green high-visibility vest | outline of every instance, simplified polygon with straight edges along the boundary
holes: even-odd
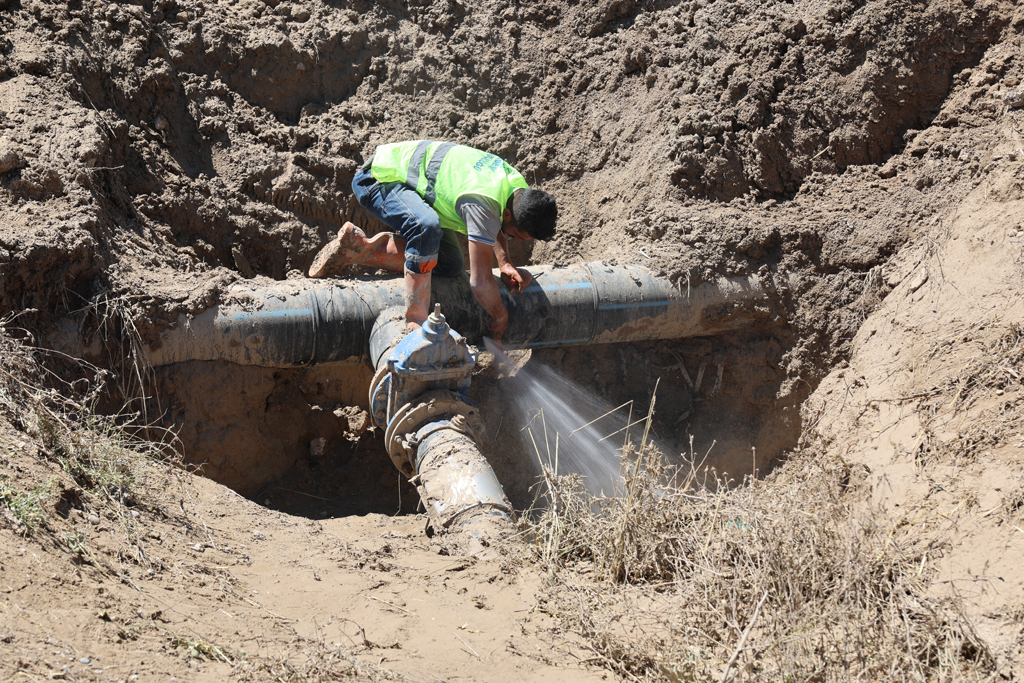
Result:
[[[497,156],[466,146],[453,143],[424,140],[400,142],[378,146],[373,157],[371,171],[374,178],[380,183],[401,182],[417,192],[438,214],[442,228],[468,233],[466,225],[456,212],[456,202],[467,193],[488,196],[499,205],[499,221],[508,201],[515,189],[527,188],[528,184],[520,173]]]

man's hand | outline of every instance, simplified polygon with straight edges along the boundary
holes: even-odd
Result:
[[[512,293],[519,293],[526,289],[532,281],[532,275],[524,269],[514,267],[507,263],[500,266],[500,276],[502,281]]]

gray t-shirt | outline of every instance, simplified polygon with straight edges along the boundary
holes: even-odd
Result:
[[[488,197],[474,194],[470,194],[461,196],[456,204],[456,211],[459,216],[467,225],[467,234],[469,241],[478,242],[493,245],[501,228],[501,220],[499,215],[500,207],[495,201]]]

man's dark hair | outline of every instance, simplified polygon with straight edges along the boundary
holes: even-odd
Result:
[[[535,239],[546,241],[552,239],[555,234],[557,218],[557,205],[554,197],[544,191],[524,188],[514,193],[512,212],[516,227],[525,232]]]

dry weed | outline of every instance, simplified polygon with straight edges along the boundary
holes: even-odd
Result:
[[[264,681],[309,681],[313,682],[344,681],[370,681],[395,680],[402,677],[380,668],[357,660],[346,648],[326,643],[321,637],[311,638],[299,636],[293,632],[293,639],[287,646],[287,651],[274,658],[265,656],[246,658],[237,665],[231,675],[243,683],[254,683]],[[365,648],[377,647],[365,639],[360,628]]]
[[[1024,329],[1018,324],[1009,324],[994,338],[987,341],[978,337],[989,321],[985,321],[941,340],[932,346],[919,361],[921,366],[941,357],[959,363],[959,367],[926,390],[907,397],[906,401],[919,401],[918,410],[922,423],[922,434],[912,454],[920,465],[935,462],[950,462],[961,465],[974,461],[980,452],[1003,443],[1010,437],[1024,432],[1024,399],[1016,393],[1024,384]],[[938,433],[957,416],[967,415],[970,410],[971,420],[961,420],[952,434],[941,437]],[[988,403],[983,403],[979,411],[978,403],[986,399]]]
[[[627,451],[624,494],[614,499],[593,499],[576,479],[545,475],[550,505],[528,525],[536,556],[549,567],[553,583],[545,608],[558,617],[566,629],[584,636],[599,661],[628,677],[680,681],[744,679],[798,681],[981,679],[992,672],[993,660],[954,599],[937,600],[928,596],[929,579],[941,548],[860,502],[849,492],[850,469],[841,461],[813,452],[800,453],[764,480],[749,480],[737,488],[696,486],[693,477],[670,477],[661,459],[647,448]],[[600,581],[583,577],[591,571]]]
[[[962,367],[952,376],[944,379],[928,392],[929,398],[940,395],[944,397],[941,401],[933,401],[931,406],[935,411],[944,407],[958,411],[965,410],[983,395],[1001,395],[1007,391],[1022,386],[1022,366],[1024,362],[1024,329],[1020,324],[1011,323],[993,340],[988,342],[973,338],[974,328],[942,340],[934,345],[925,355],[925,361],[944,355],[958,356],[957,347],[971,343],[978,347],[978,352],[962,360]]]
[[[135,507],[154,504],[166,488],[179,479],[178,458],[170,433],[163,443],[139,438],[133,423],[138,415],[102,416],[94,410],[109,374],[78,360],[78,380],[67,382],[45,366],[48,352],[25,344],[12,336],[8,320],[0,322],[0,418],[29,438],[7,451],[5,458],[18,472],[20,467],[14,460],[35,455],[57,467],[48,484],[34,487],[32,491],[19,491],[0,481],[0,507],[18,532],[28,533],[37,528],[47,530],[60,545],[76,556],[116,575],[124,574],[95,555],[82,535],[66,529],[67,523],[57,519],[75,508],[84,516],[104,517],[118,526],[120,542],[115,561],[150,565],[143,547],[144,523]],[[62,364],[72,360],[62,356]]]

